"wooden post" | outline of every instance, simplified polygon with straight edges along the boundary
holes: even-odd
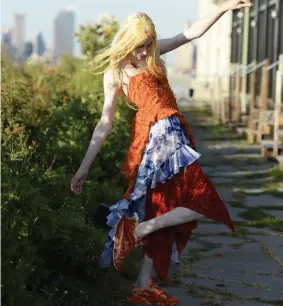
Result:
[[[213,78],[212,85],[213,91],[212,108],[213,115],[214,119],[216,119],[218,122],[218,93],[217,82],[217,78],[216,74]]]
[[[229,92],[228,109],[228,122],[231,123],[232,123],[233,119],[233,111],[234,93],[234,75],[230,73],[229,76]],[[234,64],[230,63],[230,72],[234,73]]]
[[[249,120],[248,125],[249,129],[254,129],[255,126],[254,121],[255,114],[254,110],[256,105],[256,72],[254,69],[250,74],[250,96],[249,115]],[[256,61],[253,61],[253,68],[256,64]]]
[[[282,99],[283,83],[282,78],[283,80],[283,55],[282,53],[279,57],[279,67],[276,73],[276,81],[275,102],[275,111],[274,109],[275,114],[274,119],[275,117],[274,124],[274,141],[273,146],[274,144],[273,150],[273,154],[275,158],[278,154],[279,134],[278,136],[280,122],[279,124],[281,112]]]
[[[214,118],[215,116],[215,106],[214,95],[214,91],[213,86],[214,88],[213,84],[214,85],[212,81],[210,83],[210,89],[211,105],[210,104],[211,108],[211,113]]]
[[[259,116],[258,127],[257,142],[260,143],[262,139],[262,134],[264,126],[264,123],[261,121],[264,117],[264,113],[268,108],[268,99],[269,79],[269,72],[268,67],[270,62],[269,59],[266,59],[262,68],[261,86],[260,99]]]
[[[249,34],[250,14],[250,8],[245,8],[244,10],[243,31],[243,42],[242,61],[243,67],[247,67],[248,63],[248,58],[249,38]],[[247,77],[248,77],[245,72],[242,77],[241,94],[241,101],[242,103],[241,108],[245,115],[247,111],[247,92],[246,94],[247,86]]]
[[[256,72],[257,71],[253,70],[250,75],[250,96],[249,115],[248,128],[252,130],[256,129],[255,128],[255,117],[256,97]],[[248,143],[254,143],[254,135],[250,133],[247,133],[247,139]],[[253,61],[253,68],[256,64],[256,61]]]
[[[225,123],[226,123],[225,109],[226,107],[224,94],[223,96],[223,86],[222,88],[223,83],[221,78],[219,75],[218,80],[220,92],[220,122],[224,124]]]
[[[216,90],[217,88],[216,95],[216,110],[217,120],[220,124],[221,120],[222,103],[222,98],[221,83],[220,76],[217,76],[216,81]]]
[[[233,110],[232,112],[234,97],[234,77],[232,73],[233,73],[233,67],[234,67],[232,63],[230,63],[230,67],[229,82],[229,96],[228,113],[228,119],[229,123],[232,123],[233,119],[233,114],[232,116]]]
[[[235,122],[238,123],[241,121],[241,74],[240,65],[241,64],[237,65],[237,69],[238,69],[236,77],[236,81],[235,96]]]
[[[213,107],[214,115],[214,119],[218,120],[218,100],[217,102],[218,96],[217,80],[217,77],[215,76],[213,81],[214,97],[214,103]]]

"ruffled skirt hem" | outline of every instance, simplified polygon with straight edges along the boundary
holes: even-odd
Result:
[[[107,217],[107,224],[112,228],[108,234],[108,239],[98,262],[99,267],[108,267],[112,262],[112,256],[117,225],[121,217],[135,217],[140,222],[156,217],[157,208],[152,205],[152,197],[157,197],[154,203],[160,203],[160,207],[167,205],[168,210],[175,208],[177,206],[183,206],[217,219],[213,214],[208,213],[212,208],[206,210],[201,207],[205,206],[197,200],[198,205],[193,204],[197,201],[192,202],[193,198],[193,190],[197,185],[187,193],[182,191],[193,185],[189,180],[183,181],[180,186],[173,183],[178,181],[178,177],[189,169],[198,169],[199,165],[197,161],[201,155],[190,147],[189,139],[186,135],[184,126],[180,123],[180,119],[176,116],[170,116],[170,117],[157,121],[151,128],[148,142],[144,151],[142,161],[139,167],[134,188],[129,200],[123,198],[114,205],[110,207],[110,213]],[[171,260],[178,264],[180,252],[183,247],[178,246],[173,238],[171,246]],[[168,201],[172,200],[174,204],[168,206],[164,201],[169,188],[173,192],[168,196]],[[196,227],[196,222],[189,225],[190,230]],[[212,191],[209,190],[210,194],[216,192],[211,184]],[[153,256],[152,252],[149,246],[148,251]],[[203,192],[208,192],[209,189],[203,189]],[[159,210],[160,215],[165,210]],[[188,186],[182,186],[185,182]],[[228,224],[231,221],[223,221]],[[219,200],[226,209],[220,198]],[[186,232],[188,228],[183,227]],[[186,194],[186,198],[181,196]],[[189,236],[186,235],[186,241]],[[193,175],[193,171],[189,172]],[[202,189],[198,189],[200,193]],[[175,194],[173,198],[171,194]],[[199,199],[204,198],[200,196]]]

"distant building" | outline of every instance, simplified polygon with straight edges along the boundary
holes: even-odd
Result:
[[[13,58],[15,51],[15,50],[12,43],[12,31],[13,30],[10,29],[6,30],[2,31],[1,51],[5,51],[11,58]]]
[[[229,90],[229,75],[231,51],[231,36],[232,16],[232,12],[230,11],[225,13],[202,37],[197,40],[197,46],[196,82],[194,83],[196,98],[202,100],[211,99],[210,93],[210,89],[214,88],[217,77],[221,75],[222,89],[227,93]],[[199,0],[199,18],[202,18],[217,8],[216,1],[214,0]]]
[[[34,47],[33,53],[34,52],[36,53],[40,56],[46,51],[46,47],[43,37],[44,36],[40,33],[38,33],[35,38]]]
[[[176,50],[176,67],[181,70],[186,71],[186,72],[192,70],[194,67],[194,50],[195,48],[194,43],[188,43],[180,47]],[[184,29],[185,30],[189,29],[190,25],[190,21],[187,21]]]
[[[2,42],[0,42],[4,45],[8,46],[12,46],[12,30],[10,29],[6,30],[3,30],[2,33]]]
[[[63,55],[73,55],[74,41],[74,36],[73,36],[75,28],[75,16],[73,10],[69,9],[64,9],[66,10],[61,10],[56,17],[54,21],[54,57],[55,61],[59,61],[57,60]]]
[[[15,14],[14,17],[14,29],[12,39],[12,44],[15,48],[17,51],[17,57],[20,58],[22,57],[24,50],[25,39],[26,23],[26,18],[24,14]]]
[[[25,43],[24,48],[23,56],[24,60],[28,59],[31,55],[33,52],[33,43],[30,41],[29,41]]]

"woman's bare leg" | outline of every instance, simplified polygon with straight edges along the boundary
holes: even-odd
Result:
[[[141,223],[136,227],[135,231],[135,235],[140,238],[141,238],[157,230],[168,227],[185,223],[203,218],[205,216],[198,213],[187,208],[182,207],[178,207],[162,215]],[[144,256],[141,267],[140,272],[136,284],[136,288],[146,288],[150,283],[150,279],[152,275],[153,267],[153,260],[146,256]]]
[[[136,229],[135,230],[135,234],[138,238],[142,238],[151,233],[160,229],[172,226],[183,224],[192,221],[201,219],[205,217],[205,216],[187,208],[183,207],[178,207],[162,215],[141,223],[137,225]]]
[[[152,275],[153,267],[153,260],[150,258],[146,256],[144,256],[141,267],[140,271],[136,284],[136,288],[140,288],[141,289],[149,286],[150,284],[150,279]]]

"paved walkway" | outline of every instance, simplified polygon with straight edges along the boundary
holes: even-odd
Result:
[[[200,162],[206,174],[210,177],[222,198],[225,202],[236,225],[236,232],[232,233],[223,225],[207,219],[200,224],[183,254],[179,268],[174,272],[173,266],[170,281],[163,287],[167,292],[180,298],[180,306],[217,305],[238,306],[283,305],[283,198],[276,195],[264,193],[264,187],[271,183],[274,177],[270,170],[276,165],[260,157],[258,146],[250,145],[239,139],[231,140],[231,133],[225,132],[216,134],[212,127],[213,123],[210,117],[198,112],[191,112],[187,119],[192,122],[194,132],[198,141],[198,149],[202,154]],[[259,213],[264,213],[265,222],[262,228],[251,226],[248,219],[252,218]],[[274,216],[282,219],[281,228],[270,229],[268,216]]]

